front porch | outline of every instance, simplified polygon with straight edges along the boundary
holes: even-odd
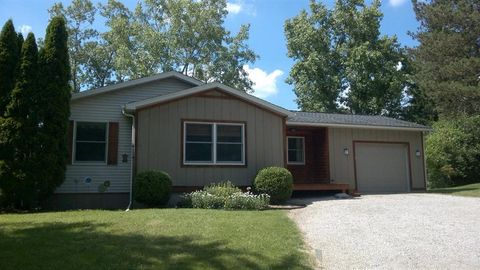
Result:
[[[329,151],[328,136],[328,128],[324,127],[292,126],[286,126],[286,152],[286,167],[292,173],[294,180],[294,191],[339,191],[347,193],[351,191],[349,184],[339,183],[332,183],[330,177]]]

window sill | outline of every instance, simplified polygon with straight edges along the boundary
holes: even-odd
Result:
[[[109,165],[105,162],[73,162],[73,163],[69,165],[72,166],[111,166]]]
[[[182,163],[181,166],[184,167],[211,167],[228,168],[236,167],[238,168],[247,167],[247,164],[245,163],[224,163],[226,164],[220,163],[214,163],[210,164],[206,163]]]
[[[306,164],[304,163],[297,163],[293,162],[295,163],[287,162],[287,165],[296,166],[303,166]]]

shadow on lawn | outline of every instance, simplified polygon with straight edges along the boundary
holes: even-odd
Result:
[[[266,262],[264,256],[247,250],[237,250],[229,248],[225,242],[206,239],[200,237],[146,236],[140,234],[124,234],[120,231],[110,232],[104,231],[110,224],[104,224],[84,222],[78,223],[0,223],[0,269],[150,269],[231,269],[235,268],[246,269],[260,269],[265,268],[265,264],[259,266],[258,262]],[[280,269],[303,268],[302,262],[296,257],[287,257],[271,263],[267,269]]]

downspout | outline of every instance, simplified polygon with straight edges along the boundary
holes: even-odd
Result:
[[[132,205],[132,201],[133,201],[132,197],[133,183],[133,173],[135,156],[135,131],[136,133],[135,126],[135,115],[131,114],[128,114],[123,106],[122,110],[122,114],[127,117],[130,117],[132,120],[132,124],[131,133],[132,131],[131,140],[131,159],[130,178],[129,199],[129,203],[126,210],[124,211],[129,211]]]

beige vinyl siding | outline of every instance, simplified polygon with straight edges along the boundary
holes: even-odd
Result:
[[[351,187],[355,187],[353,141],[396,142],[408,142],[410,145],[410,159],[412,179],[412,185],[411,189],[425,189],[423,156],[422,141],[422,135],[420,131],[403,131],[389,130],[340,128],[328,128],[329,140],[330,175],[332,180],[339,183],[349,183]],[[344,155],[344,148],[349,148],[349,155]],[[416,150],[420,150],[421,156],[417,157],[415,154]]]
[[[128,88],[121,89],[106,93],[71,101],[71,115],[70,120],[76,121],[109,122],[119,122],[118,165],[94,164],[73,164],[67,166],[65,182],[55,191],[58,193],[83,193],[98,192],[98,186],[108,180],[112,183],[106,192],[128,192],[130,181],[131,123],[131,119],[122,115],[122,107],[127,103],[141,100],[186,89],[193,86],[177,79],[165,79]],[[130,162],[122,163],[122,154],[128,154]],[[85,177],[92,177],[92,183],[86,185],[84,182]]]
[[[236,99],[231,99],[208,97],[189,97],[179,100],[141,110],[137,113],[138,129],[137,152],[137,165],[138,171],[151,170],[149,169],[164,170],[172,176],[174,186],[202,186],[210,183],[229,180],[238,185],[245,186],[250,185],[258,170],[267,166],[284,166],[283,147],[283,119],[279,116]],[[244,122],[246,135],[246,166],[198,166],[182,165],[182,120],[216,121]]]

